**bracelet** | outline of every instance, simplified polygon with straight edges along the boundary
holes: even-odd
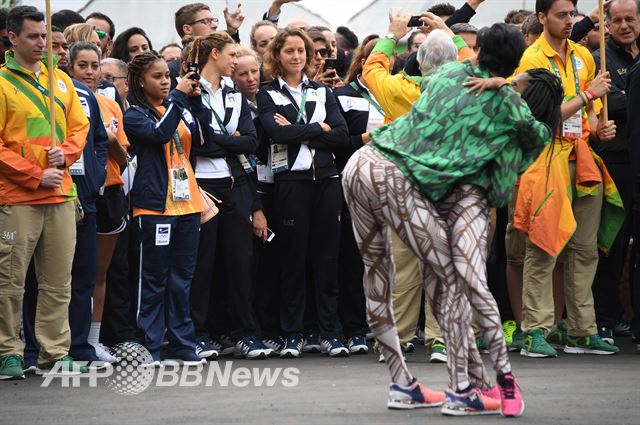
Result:
[[[594,94],[589,88],[584,91],[584,92],[592,98],[589,100],[594,100],[598,98],[599,97]]]
[[[578,95],[581,99],[583,103],[583,107],[586,107],[588,103],[586,96],[579,92]]]

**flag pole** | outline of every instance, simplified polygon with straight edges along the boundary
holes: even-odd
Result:
[[[47,42],[47,67],[48,79],[49,101],[49,105],[51,144],[52,148],[56,146],[56,134],[55,105],[55,95],[54,90],[55,86],[54,63],[52,40],[51,8],[50,0],[45,0],[46,10],[46,20]]]
[[[599,16],[599,39],[600,61],[600,69],[602,73],[606,72],[606,59],[605,32],[605,27],[604,4],[604,0],[598,0]],[[608,116],[607,93],[602,97],[603,109],[602,111],[604,122],[608,122]]]

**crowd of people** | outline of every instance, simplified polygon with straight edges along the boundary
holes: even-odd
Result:
[[[499,413],[518,417],[525,408],[507,351],[534,358],[557,357],[557,353],[610,355],[619,352],[613,336],[640,338],[640,317],[627,321],[640,307],[640,276],[633,273],[640,260],[640,194],[640,123],[632,118],[640,109],[640,8],[637,0],[606,0],[606,45],[599,46],[598,10],[579,14],[577,0],[536,0],[535,11],[506,11],[505,22],[479,29],[470,23],[484,0],[469,0],[459,10],[444,2],[415,15],[392,10],[379,33],[360,38],[345,26],[334,30],[301,20],[279,23],[281,8],[294,0],[275,0],[244,41],[237,30],[245,24],[241,9],[222,12],[227,30],[218,30],[220,19],[208,5],[194,2],[175,11],[175,30],[183,42],[156,50],[142,27],[117,32],[111,17],[96,11],[85,17],[67,9],[51,15],[54,69],[47,68],[47,32],[43,13],[28,5],[0,11],[2,63],[0,81],[0,379],[24,379],[25,375],[59,366],[68,374],[86,373],[83,361],[95,368],[118,361],[111,349],[119,343],[136,340],[154,359],[145,367],[159,367],[169,359],[193,366],[226,355],[258,360],[274,356],[293,358],[315,351],[335,358],[368,353],[371,347],[391,373],[388,408],[407,409],[438,406],[448,415]],[[421,385],[407,367],[403,353],[415,349],[416,338],[425,344],[430,362],[447,363],[450,379],[446,393]],[[493,386],[479,353],[489,353],[497,378]],[[621,304],[621,290],[630,293],[631,311]],[[607,69],[599,69],[603,52]]]

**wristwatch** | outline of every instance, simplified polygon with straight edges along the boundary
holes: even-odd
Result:
[[[395,34],[391,32],[390,32],[385,35],[386,40],[387,39],[390,39],[394,41],[396,44],[399,41]]]

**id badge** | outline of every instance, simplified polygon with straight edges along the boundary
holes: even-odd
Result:
[[[287,146],[282,144],[273,144],[269,147],[271,148],[272,170],[274,174],[289,170],[288,164],[287,153]]]
[[[83,154],[82,154],[78,160],[69,167],[69,171],[70,175],[74,175],[79,176],[85,175],[84,159]]]
[[[566,120],[562,122],[562,133],[563,137],[577,139],[582,137],[582,117],[581,110],[579,110]]]
[[[186,168],[183,167],[179,168],[171,168],[171,176],[172,198],[175,201],[187,201],[191,199],[190,197],[189,182]]]
[[[237,157],[243,168],[246,173],[251,173],[254,171],[252,166],[251,165],[251,164],[247,158],[244,154],[238,154]]]

